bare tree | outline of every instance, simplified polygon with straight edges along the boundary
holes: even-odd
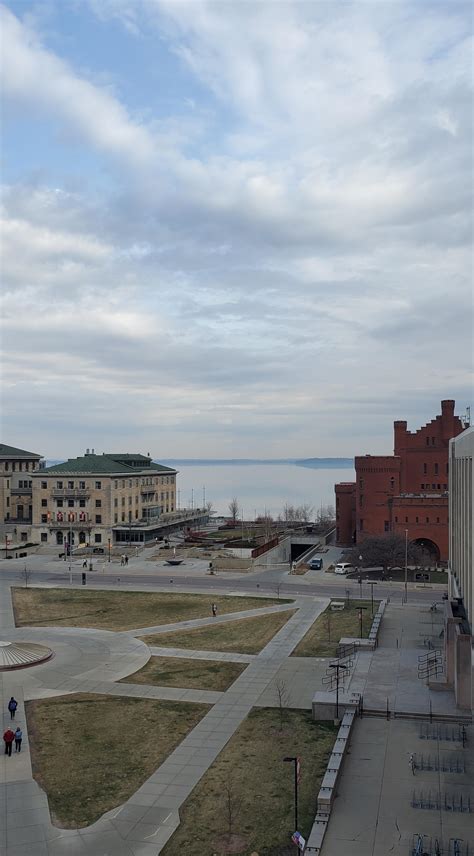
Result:
[[[316,522],[320,525],[326,526],[332,524],[335,520],[335,510],[334,506],[330,505],[321,505],[317,512],[316,517]]]
[[[228,506],[229,512],[232,519],[233,524],[235,524],[238,518],[240,509],[238,501],[236,497],[233,497]]]
[[[313,507],[309,504],[304,504],[299,506],[297,510],[298,514],[298,517],[302,522],[307,523],[309,522],[313,513]]]
[[[242,799],[239,795],[238,789],[230,772],[223,786],[224,811],[226,819],[227,829],[227,834],[230,839],[234,833],[235,825],[237,819],[241,811],[242,803]]]
[[[275,684],[275,691],[278,704],[279,711],[280,729],[280,733],[282,732],[285,713],[285,710],[288,705],[289,701],[289,695],[287,685],[283,678],[278,678]]]
[[[210,515],[212,515],[214,511],[214,507],[212,501],[207,501],[205,505],[205,511]]]
[[[25,584],[25,588],[28,588],[28,584],[31,576],[31,572],[28,568],[27,570],[26,563],[25,566],[22,572],[22,577],[24,580]]]
[[[381,566],[385,574],[390,567],[404,566],[406,545],[405,538],[397,533],[367,537],[351,551],[351,558],[354,565],[365,567],[374,567]],[[418,563],[420,552],[418,545],[408,544],[407,558],[409,563]],[[362,555],[362,563],[359,559]]]

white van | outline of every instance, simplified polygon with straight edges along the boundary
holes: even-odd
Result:
[[[344,575],[354,570],[354,566],[352,564],[348,563],[339,563],[335,565],[335,574]]]

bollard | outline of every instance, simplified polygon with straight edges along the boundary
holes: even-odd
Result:
[[[84,572],[82,572],[82,585],[86,585],[86,573]]]

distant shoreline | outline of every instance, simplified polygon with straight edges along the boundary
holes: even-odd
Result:
[[[232,466],[273,465],[293,465],[314,468],[328,469],[333,468],[349,468],[353,469],[354,463],[353,458],[307,458],[303,459],[295,458],[271,459],[250,459],[246,458],[222,459],[172,458],[168,459],[160,458],[159,462],[165,465],[184,466],[216,466],[221,465]]]

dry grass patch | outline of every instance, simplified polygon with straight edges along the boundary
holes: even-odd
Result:
[[[168,592],[127,592],[47,588],[36,588],[12,588],[13,603],[16,626],[55,626],[86,627],[118,631],[200,618],[209,616],[212,602],[216,603],[220,614],[224,614],[275,605],[284,601],[271,598],[202,595]]]
[[[334,741],[337,729],[333,726],[314,722],[309,711],[285,711],[284,730],[280,730],[279,711],[272,709],[254,709],[229,742],[195,788],[180,810],[181,824],[162,851],[162,856],[193,856],[197,854],[256,853],[262,856],[291,852],[290,837],[294,831],[293,764],[282,762],[285,755],[301,757],[301,779],[299,787],[299,829],[306,838],[314,819],[317,794]],[[229,839],[238,846],[230,850]]]
[[[209,660],[165,657],[152,656],[146,665],[134,674],[122,679],[122,682],[163,686],[220,691],[225,691],[239,676],[247,666],[247,664]]]
[[[147,635],[138,637],[149,645],[153,645],[188,649],[253,654],[259,653],[295,612],[295,609],[282,612],[274,613],[204,627],[199,629],[187,631],[176,631],[168,633]]]
[[[363,637],[368,637],[372,622],[371,601],[357,600],[349,603],[345,602],[344,610],[338,611],[332,611],[329,606],[315,621],[293,652],[291,656],[308,657],[335,657],[339,641],[343,637],[359,637],[360,632],[359,607],[364,607],[362,615],[362,629]],[[379,602],[374,600],[374,615],[378,607]]]
[[[90,694],[75,694],[70,696],[26,702],[26,710],[34,777],[47,793],[52,816],[57,825],[66,828],[82,827],[94,822],[105,812],[127,800],[156,769],[209,710],[208,705],[200,704],[126,698],[106,697]]]

